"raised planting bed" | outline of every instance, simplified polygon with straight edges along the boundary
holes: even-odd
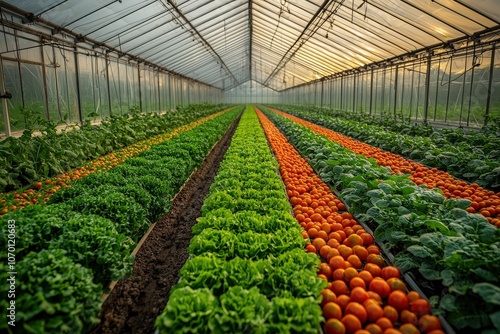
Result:
[[[447,199],[436,191],[414,184],[404,175],[392,175],[388,168],[379,166],[374,160],[365,158],[300,125],[273,112],[266,112],[276,125],[317,171],[322,179],[338,190],[353,214],[373,227],[376,240],[394,254],[394,264],[405,273],[409,272],[415,276],[420,287],[425,291],[436,310],[459,332],[468,333],[479,330],[498,329],[497,295],[500,290],[496,273],[500,272],[499,263],[500,235],[497,228],[488,223],[481,215],[471,214],[465,210],[471,203],[466,200]]]
[[[387,114],[373,115],[362,113],[339,111],[313,106],[272,105],[276,108],[295,114],[305,112],[320,115],[331,121],[350,121],[345,123],[357,128],[358,124],[360,129],[364,129],[366,125],[370,125],[369,129],[379,129],[386,131],[408,135],[412,137],[422,137],[430,139],[430,143],[440,146],[457,145],[464,148],[470,147],[476,150],[487,159],[492,160],[500,160],[500,135],[498,127],[491,126],[487,126],[480,129],[476,128],[458,127],[458,125],[431,123],[426,123],[422,121],[413,121],[407,118],[405,119],[398,115]],[[366,136],[370,136],[371,130],[367,130]]]
[[[381,332],[387,327],[396,328],[404,332],[417,332],[433,328],[450,328],[446,321],[430,315],[430,305],[421,292],[408,290],[398,269],[388,264],[380,254],[380,249],[373,241],[373,236],[356,221],[343,202],[338,199],[307,162],[284,136],[263,114],[258,113],[271,146],[280,164],[280,168],[296,218],[304,229],[303,236],[310,241],[306,247],[309,252],[318,254],[322,262],[318,276],[328,282],[328,287],[321,292],[323,313],[325,318],[324,329],[325,333],[353,333],[363,328],[370,331]]]
[[[451,143],[441,140],[434,140],[428,136],[414,136],[399,132],[393,132],[372,124],[365,124],[360,122],[331,117],[327,115],[295,109],[292,114],[356,139],[387,151],[399,154],[423,164],[437,168],[472,183],[476,183],[485,188],[496,191],[500,191],[500,151],[498,137],[489,144],[490,149],[485,152],[474,144],[455,142]]]
[[[172,292],[167,306],[156,322],[159,333],[316,333],[320,330],[321,312],[319,305],[319,293],[327,284],[315,275],[320,262],[315,256],[304,251],[305,241],[301,234],[297,221],[293,219],[283,184],[277,172],[277,165],[270,151],[254,111],[250,106],[244,114],[202,208],[202,215],[193,229],[194,236],[188,249],[192,257],[181,270],[181,279]]]
[[[425,185],[428,189],[439,188],[447,198],[463,198],[469,200],[470,204],[467,211],[485,216],[490,223],[496,226],[500,226],[500,219],[497,218],[500,211],[500,194],[496,194],[481,187],[476,184],[470,184],[462,180],[454,178],[449,173],[425,166],[397,155],[358,141],[323,127],[288,114],[282,112],[282,115],[291,119],[311,129],[315,132],[323,135],[358,154],[361,154],[368,158],[374,158],[378,165],[389,167],[393,173],[397,174],[406,173],[410,174],[410,178],[416,185]]]
[[[0,171],[0,216],[32,204],[45,202],[52,194],[72,181],[93,173],[109,169],[161,142],[167,140],[181,132],[192,128],[218,115],[223,109],[223,105],[191,105],[175,112],[113,116],[97,126],[85,125],[78,130],[60,134],[55,132],[48,125],[42,136],[32,137],[32,131],[26,131],[21,138],[10,137],[0,143],[0,160],[2,164]]]
[[[85,332],[97,324],[103,286],[107,286],[111,280],[117,280],[129,275],[132,268],[131,249],[151,223],[170,210],[171,200],[192,172],[199,167],[212,147],[227,130],[239,112],[235,109],[180,135],[172,140],[156,145],[136,158],[129,159],[121,166],[83,178],[70,187],[55,194],[47,205],[33,205],[21,210],[12,212],[2,217],[1,222],[4,227],[11,221],[15,221],[18,239],[14,253],[16,258],[15,269],[19,274],[16,278],[20,292],[16,302],[23,306],[16,314],[16,324],[21,331],[77,333]],[[7,249],[7,229],[2,228],[0,241],[2,248]],[[7,274],[7,259],[2,256],[2,280]],[[7,307],[8,299],[1,299],[1,307]],[[41,270],[39,262],[48,268]],[[66,293],[78,289],[78,293]],[[83,284],[87,288],[79,289]]]

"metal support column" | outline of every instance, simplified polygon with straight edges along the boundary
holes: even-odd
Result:
[[[83,119],[82,104],[81,98],[80,79],[80,75],[79,70],[80,72],[78,57],[78,52],[76,46],[74,49],[74,60],[75,66],[76,86],[76,90],[77,104],[79,120],[80,123],[83,123]]]
[[[141,82],[141,76],[140,67],[140,63],[139,61],[137,65],[138,77],[138,82],[139,100],[139,107],[141,114],[143,111],[142,95]]]
[[[397,106],[397,98],[398,90],[399,64],[396,64],[395,72],[394,87],[394,110],[393,108],[394,119],[396,118]]]
[[[432,52],[429,51],[427,57],[427,66],[426,70],[425,87],[424,108],[424,121],[425,125],[427,123],[429,106],[430,92],[430,82],[431,66]]]
[[[375,69],[371,68],[370,89],[370,92],[369,115],[373,114],[372,113],[373,105],[373,84],[374,70]]]
[[[494,71],[495,59],[495,46],[497,45],[493,45],[491,52],[491,57],[490,66],[489,77],[487,95],[486,107],[485,114],[484,125],[486,126],[489,120],[489,119],[491,104],[492,87]]]
[[[105,57],[106,71],[107,87],[108,103],[109,115],[111,116],[113,112],[112,113],[111,94],[111,85],[109,71],[110,62],[108,53],[107,52]]]
[[[2,98],[3,113],[4,117],[5,127],[5,131],[7,136],[11,136],[11,131],[9,115],[8,104],[7,98]],[[3,64],[2,57],[0,57],[0,87],[1,91],[0,92],[2,95],[6,93],[5,81],[3,68]]]

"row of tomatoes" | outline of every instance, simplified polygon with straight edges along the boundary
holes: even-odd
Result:
[[[280,165],[280,169],[295,216],[304,229],[302,235],[309,241],[305,248],[309,252],[316,253],[322,260],[318,275],[328,282],[327,288],[322,291],[322,306],[325,319],[324,329],[327,334],[343,334],[418,333],[422,332],[436,334],[444,334],[439,319],[431,314],[431,308],[427,300],[414,291],[407,292],[407,287],[401,279],[399,270],[392,266],[386,266],[384,259],[380,254],[380,250],[374,243],[373,237],[345,210],[345,206],[332,192],[275,126],[261,113],[261,112],[257,112],[271,147]]]
[[[326,136],[333,141],[354,152],[376,160],[377,164],[391,168],[393,173],[399,173],[410,174],[410,178],[415,184],[420,185],[425,184],[428,189],[438,188],[443,191],[443,195],[449,198],[461,198],[470,200],[471,204],[467,211],[483,215],[493,225],[500,227],[500,193],[496,193],[483,188],[474,183],[471,184],[461,180],[457,179],[448,173],[437,169],[427,167],[422,164],[406,159],[401,156],[381,149],[340,134],[336,132],[299,118],[273,109],[276,112],[296,122],[309,128],[315,132]]]

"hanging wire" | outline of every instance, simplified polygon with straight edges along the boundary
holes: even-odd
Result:
[[[482,64],[484,56],[484,50],[480,50],[482,51],[478,54],[475,54],[473,57],[472,65],[467,69],[463,72],[454,78],[452,79],[450,78],[447,82],[443,82],[444,76],[448,67],[448,63],[450,63],[450,68],[452,65],[453,59],[453,55],[449,57],[442,75],[440,83],[440,86],[443,86],[455,81],[459,79],[463,76],[465,75],[474,68],[479,66]]]
[[[281,21],[282,14],[286,11],[289,13],[291,13],[289,7],[289,3],[288,5],[287,0],[280,0],[280,11],[278,17],[278,24],[277,22],[276,28],[271,39],[270,47],[272,48],[273,43],[278,29],[280,25]]]

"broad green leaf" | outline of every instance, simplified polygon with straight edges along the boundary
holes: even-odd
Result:
[[[435,266],[428,262],[424,262],[422,266],[419,269],[419,271],[424,277],[425,278],[429,280],[440,280],[441,278],[441,274],[439,270],[436,270]]]
[[[439,231],[445,235],[455,235],[455,232],[449,230],[447,226],[441,222],[436,220],[427,220],[425,221],[425,225],[426,225],[435,231]]]
[[[449,294],[445,294],[441,299],[439,303],[439,308],[443,309],[449,312],[451,312],[455,310],[457,308],[456,303],[456,299],[453,295]]]
[[[415,256],[420,258],[424,258],[433,257],[433,253],[430,252],[428,248],[427,250],[424,246],[417,245],[413,245],[409,247],[408,246],[407,251],[411,253]]]
[[[489,316],[491,321],[495,328],[496,328],[497,332],[500,331],[500,311],[496,311],[498,312],[491,313]]]
[[[485,302],[490,303],[497,305],[500,305],[500,287],[494,285],[490,283],[478,283],[473,286],[473,287],[472,291],[482,297]]]

